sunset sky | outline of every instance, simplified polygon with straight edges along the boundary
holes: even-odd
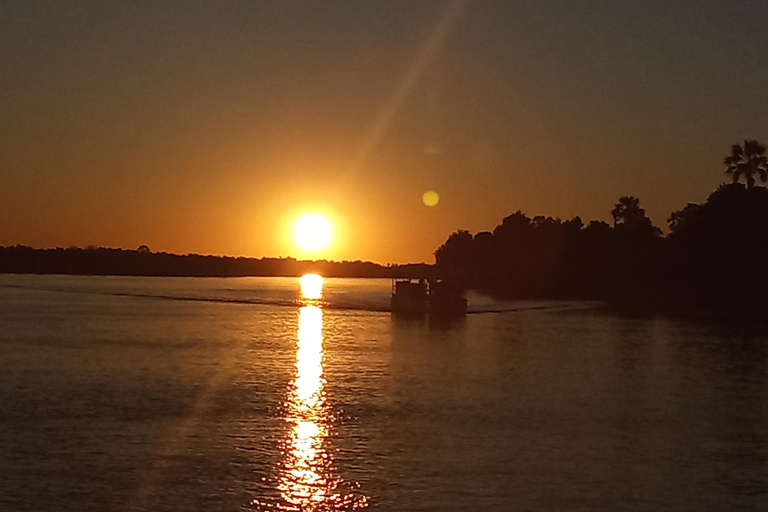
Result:
[[[454,229],[491,230],[509,213],[606,220],[620,195],[637,195],[656,225],[666,229],[668,215],[691,201],[700,202],[726,178],[722,161],[732,144],[748,138],[768,142],[768,3],[762,0],[636,1],[266,1],[249,0],[183,1],[25,0],[0,3],[0,245],[137,247],[145,243],[154,251],[226,255],[315,257],[386,262],[433,261],[433,252]],[[327,251],[305,255],[291,240],[291,225],[302,213],[322,213],[332,221],[335,239]],[[422,193],[437,190],[441,199],[434,208],[422,204]]]

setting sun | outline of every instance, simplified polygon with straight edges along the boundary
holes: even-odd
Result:
[[[293,230],[294,240],[302,250],[313,251],[323,249],[329,245],[332,239],[333,230],[330,221],[324,216],[317,214],[308,214],[301,217],[294,223]]]

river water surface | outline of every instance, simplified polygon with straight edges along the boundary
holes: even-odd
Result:
[[[393,319],[388,312],[389,281],[326,279],[319,300],[313,291],[300,292],[299,279],[273,278],[204,279],[0,275],[0,511],[228,511],[267,510],[322,511],[368,509],[400,511],[660,511],[768,510],[768,336],[740,328],[688,323],[661,317],[625,318],[586,303],[502,303],[472,295],[468,318],[448,324]]]

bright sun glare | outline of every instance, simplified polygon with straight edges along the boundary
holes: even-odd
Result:
[[[320,299],[322,296],[323,280],[322,276],[315,274],[303,274],[300,279],[300,286],[303,297],[307,299],[314,300]]]
[[[299,218],[295,223],[293,228],[294,240],[302,250],[312,251],[319,250],[328,246],[332,238],[332,227],[330,221],[324,216],[317,214],[308,214]]]

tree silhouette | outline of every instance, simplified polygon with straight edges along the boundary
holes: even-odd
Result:
[[[734,183],[739,181],[741,176],[745,177],[748,190],[755,185],[755,175],[759,176],[762,182],[768,181],[768,160],[765,155],[766,150],[766,146],[759,143],[755,140],[745,141],[743,146],[736,144],[731,147],[731,155],[724,158],[724,163],[727,167],[725,173],[732,175]]]
[[[667,249],[668,277],[666,286],[678,294],[691,304],[703,302],[720,305],[726,308],[758,312],[761,308],[755,305],[768,303],[768,269],[762,262],[768,261],[768,189],[761,187],[746,188],[741,182],[722,185],[708,197],[704,204],[689,203],[686,207],[670,216],[670,231]],[[748,265],[743,271],[737,267],[741,265]]]
[[[614,220],[614,227],[620,234],[636,237],[658,238],[662,235],[661,230],[653,225],[651,220],[645,214],[645,210],[641,208],[639,199],[633,196],[624,196],[619,199],[619,201],[611,212]]]
[[[624,196],[619,199],[619,201],[611,212],[611,214],[614,220],[614,227],[618,227],[620,225],[633,225],[641,222],[645,215],[644,209],[639,206],[639,199],[633,196]]]
[[[452,277],[455,274],[465,272],[470,268],[472,257],[472,248],[473,236],[466,230],[458,230],[450,235],[444,244],[441,245],[435,252],[436,263],[442,272]]]

